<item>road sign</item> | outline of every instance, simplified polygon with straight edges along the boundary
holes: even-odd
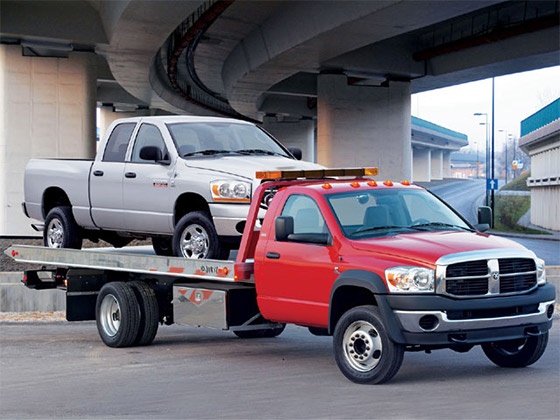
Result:
[[[498,190],[498,179],[487,179],[486,188],[488,190]]]

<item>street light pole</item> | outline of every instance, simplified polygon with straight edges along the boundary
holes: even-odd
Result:
[[[486,146],[485,161],[486,195],[486,205],[491,207],[490,197],[488,188],[489,170],[489,153],[488,118],[488,113],[483,113],[478,112],[473,114],[475,116],[484,116],[486,121],[479,124],[485,126],[486,136]]]

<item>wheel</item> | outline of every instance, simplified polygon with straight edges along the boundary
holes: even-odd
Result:
[[[267,329],[245,330],[233,331],[236,336],[240,338],[246,339],[259,338],[272,338],[277,336],[281,334],[284,330],[286,325],[281,323],[281,326],[275,328]]]
[[[142,346],[151,344],[156,336],[158,328],[159,316],[158,302],[154,291],[149,285],[141,281],[134,281],[129,283],[134,292],[140,308],[140,323],[137,337],[132,344]]]
[[[72,207],[54,207],[49,211],[45,220],[45,227],[43,233],[44,246],[51,248],[66,248],[81,249],[82,243],[82,236],[81,231],[74,219],[71,208]]]
[[[335,328],[333,340],[335,359],[340,370],[347,378],[356,383],[380,384],[389,380],[397,373],[402,363],[405,347],[390,340],[378,310],[375,306],[360,306],[351,309],[342,316]]]
[[[135,294],[132,287],[128,284],[121,282],[112,282],[104,285],[101,289],[97,298],[96,307],[96,320],[98,331],[103,342],[110,347],[127,347],[133,345],[139,334],[140,329],[141,311]]]
[[[176,227],[173,237],[173,253],[177,256],[192,259],[223,259],[227,258],[229,251],[220,244],[218,236],[214,226],[207,213],[203,212],[191,212],[182,217]]]
[[[173,253],[172,238],[168,237],[152,237],[152,245],[156,255],[165,256],[170,256],[174,255]]]
[[[544,334],[521,339],[494,342],[482,344],[482,348],[487,358],[497,365],[503,367],[510,367],[515,368],[528,366],[536,362],[542,355],[546,348],[548,340],[548,331]]]

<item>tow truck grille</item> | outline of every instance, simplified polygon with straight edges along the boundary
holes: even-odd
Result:
[[[529,258],[502,258],[461,262],[448,265],[445,270],[444,278],[440,279],[438,290],[446,295],[461,297],[491,296],[503,294],[514,294],[529,291],[537,286],[537,273],[535,261]]]

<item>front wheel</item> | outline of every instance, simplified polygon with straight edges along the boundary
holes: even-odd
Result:
[[[175,229],[173,237],[173,251],[174,255],[190,259],[223,259],[227,258],[229,251],[221,245],[215,228],[208,214],[204,212],[190,212],[180,219]]]
[[[404,350],[403,346],[392,341],[389,337],[377,308],[373,306],[360,306],[351,309],[342,316],[335,328],[333,340],[335,359],[340,370],[347,378],[356,383],[369,384],[379,384],[390,380],[399,370],[403,360]]]
[[[548,340],[548,331],[545,334],[519,339],[487,343],[482,345],[483,351],[488,358],[490,360],[497,365],[503,367],[510,367],[515,368],[528,366],[536,362],[542,355],[546,348]]]
[[[45,225],[43,233],[43,239],[45,247],[54,248],[64,248],[81,249],[82,243],[82,236],[81,231],[74,219],[71,208],[66,206],[53,207],[48,213],[45,219]]]

